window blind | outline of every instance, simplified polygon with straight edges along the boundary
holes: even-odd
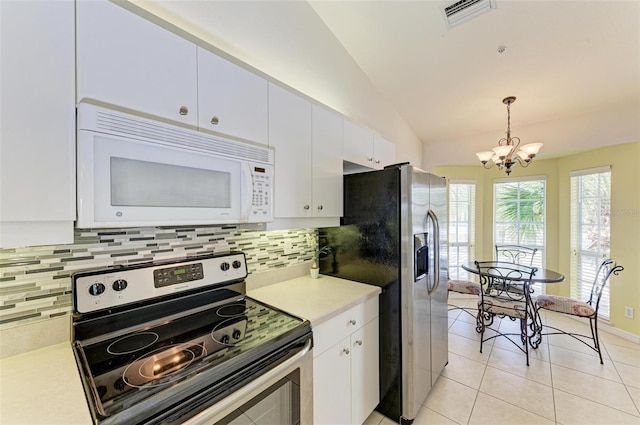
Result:
[[[570,173],[571,185],[570,213],[571,227],[571,272],[570,291],[573,298],[583,301],[588,301],[598,267],[604,259],[610,256],[610,180],[611,176],[610,167],[606,166],[584,170],[575,171]],[[608,284],[604,289],[600,303],[599,316],[605,319],[609,318],[610,293]]]
[[[465,271],[460,267],[463,263],[468,262],[473,260],[475,256],[475,221],[476,211],[475,207],[476,187],[476,182],[467,180],[453,180],[449,182],[449,275],[450,279],[470,280],[469,273]]]

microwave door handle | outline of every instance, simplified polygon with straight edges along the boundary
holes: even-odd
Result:
[[[249,221],[252,206],[253,190],[253,177],[251,171],[251,166],[246,162],[241,162],[241,195],[243,198],[241,201],[241,216],[243,221]]]

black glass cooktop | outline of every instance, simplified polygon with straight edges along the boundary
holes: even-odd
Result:
[[[113,328],[123,328],[122,321],[135,318],[131,314],[119,319],[120,323],[115,327],[105,323],[103,335],[87,335],[87,339],[75,341],[75,348],[79,363],[84,370],[85,386],[89,387],[96,414],[104,418],[158,397],[160,393],[186,395],[195,391],[194,386],[212,385],[263,359],[297,338],[310,332],[310,326],[307,322],[244,296],[240,296],[215,306],[201,305],[184,313],[180,312],[145,323],[137,323],[124,331],[109,331]]]

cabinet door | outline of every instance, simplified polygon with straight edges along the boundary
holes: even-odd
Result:
[[[350,365],[351,351],[349,347],[349,336],[336,344],[323,353],[315,357],[313,361],[313,379],[314,425],[351,425],[351,400]]]
[[[375,134],[374,139],[374,149],[373,153],[374,159],[374,168],[381,169],[388,165],[395,163],[395,145],[383,138]]]
[[[75,143],[74,0],[53,1],[0,1],[0,61],[2,65],[0,76],[0,115],[2,119],[0,131],[0,248],[52,244],[72,243],[75,214]]]
[[[268,121],[267,114],[268,102],[267,97],[268,85],[266,80],[224,59],[213,53],[198,47],[198,127],[234,136],[251,141],[267,144]]]
[[[345,119],[344,124],[343,158],[346,161],[363,166],[373,168],[373,144],[374,134],[366,128]]]
[[[305,99],[274,84],[269,83],[269,145],[275,147],[274,205],[276,218],[307,217],[312,217],[311,201],[311,103]]]
[[[373,411],[379,402],[379,319],[376,317],[351,335],[351,389],[352,393],[351,424],[362,424]]]
[[[340,217],[343,213],[343,194],[342,151],[343,127],[343,117],[322,107],[314,104],[312,111],[312,178],[313,216],[318,217]]]
[[[197,122],[197,95],[196,46],[186,40],[114,3],[104,0],[86,1],[77,1],[77,100],[92,99],[196,126]]]

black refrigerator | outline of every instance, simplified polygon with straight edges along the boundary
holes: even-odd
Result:
[[[445,179],[431,174],[407,164],[400,164],[383,170],[344,175],[344,214],[339,227],[320,229],[320,246],[330,246],[331,252],[319,261],[322,274],[379,286],[382,291],[380,298],[380,361],[380,402],[376,410],[395,421],[408,424],[414,420],[420,408],[448,360],[447,269],[447,200]]]

